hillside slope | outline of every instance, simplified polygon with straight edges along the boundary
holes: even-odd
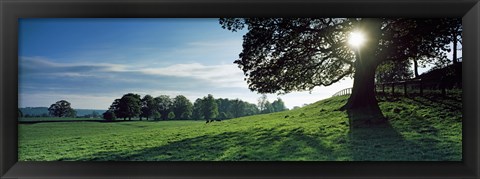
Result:
[[[384,98],[379,98],[382,111],[389,119],[390,124],[380,127],[350,131],[346,112],[336,110],[346,102],[347,98],[343,96],[323,100],[299,109],[269,114],[245,117],[206,124],[202,121],[145,121],[114,123],[90,123],[86,122],[70,123],[44,123],[27,125],[21,124],[19,130],[19,161],[44,160],[118,161],[128,160],[153,161],[160,160],[207,161],[218,160],[237,161],[241,160],[280,161],[298,160],[321,161],[356,161],[385,160],[389,161],[406,160],[410,161],[427,160],[437,160],[460,161],[462,156],[461,125],[461,100],[452,98],[435,101],[420,97],[391,99],[387,102]]]

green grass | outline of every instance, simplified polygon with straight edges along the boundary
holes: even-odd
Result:
[[[347,112],[336,110],[345,103],[348,97],[342,96],[324,100],[299,109],[276,113],[239,118],[206,124],[202,121],[138,121],[113,123],[79,122],[71,123],[67,122],[26,124],[19,124],[19,161],[26,161],[113,161],[223,161],[369,161],[397,161],[401,160],[414,161],[434,160],[447,161],[458,161],[462,159],[461,112],[461,100],[446,98],[437,101],[421,97],[388,99],[384,97],[379,98],[381,109],[389,121],[388,125],[364,129],[349,130]]]

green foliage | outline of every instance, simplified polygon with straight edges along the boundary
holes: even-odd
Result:
[[[245,109],[244,113],[246,117],[247,116],[258,114],[260,113],[258,108],[257,105],[249,103],[245,103]]]
[[[155,98],[154,97],[156,110],[157,111],[161,114],[161,118],[164,120],[167,120],[168,118],[168,113],[170,113],[172,106],[172,101],[169,96],[165,95],[161,95]]]
[[[264,112],[267,108],[268,99],[266,95],[267,94],[262,94],[260,98],[258,98],[258,107],[260,112],[263,113],[264,113]]]
[[[222,119],[221,120],[232,118],[228,115],[226,114],[228,113],[222,112],[221,112],[218,117],[218,119]]]
[[[216,104],[217,102],[219,114],[224,113],[226,118],[221,118],[224,119],[236,118],[239,117],[252,115],[259,114],[258,109],[255,104],[253,104],[243,101],[239,99],[229,100],[231,99],[225,99],[219,98],[221,99],[216,99]]]
[[[354,53],[345,45],[347,32],[353,29],[354,19],[325,18],[316,19],[306,18],[221,18],[220,23],[223,28],[234,31],[248,27],[248,33],[244,35],[243,50],[240,54],[240,59],[235,61],[244,72],[250,89],[263,93],[287,93],[293,91],[310,90],[317,86],[322,85],[327,86],[336,82],[348,75],[353,73]]]
[[[173,112],[169,112],[168,115],[168,119],[173,120],[171,119],[175,119],[175,114]]]
[[[274,112],[278,112],[287,110],[287,109],[282,99],[281,98],[277,98],[277,100],[273,101],[272,104],[273,110]]]
[[[462,161],[462,107],[461,94],[445,98],[433,97],[398,98],[390,99],[379,97],[380,108],[389,119],[389,125],[350,131],[346,112],[336,110],[348,100],[345,96],[331,98],[297,109],[275,113],[251,116],[211,123],[207,125],[201,121],[150,121],[99,123],[91,122],[71,123],[65,122],[19,125],[18,150],[19,161]]]
[[[98,118],[100,116],[98,112],[96,111],[92,111],[91,117],[96,118]]]
[[[48,117],[49,115],[48,107],[26,107],[22,108],[19,108],[24,117]],[[85,109],[74,109],[76,113],[76,117],[95,117],[93,118],[101,117],[100,114],[103,114],[106,110]]]
[[[109,110],[107,110],[107,111],[103,113],[103,119],[108,120],[115,120],[116,118],[115,113],[113,111]]]
[[[235,118],[239,117],[246,116],[245,111],[246,113],[246,107],[248,103],[242,101],[238,99],[234,99],[236,100],[232,100],[229,107],[229,111],[232,117]]]
[[[406,80],[412,78],[413,74],[410,68],[410,64],[409,61],[385,61],[377,67],[376,74],[376,81],[379,83],[393,82]]]
[[[120,113],[123,118],[129,118],[130,121],[132,117],[136,117],[140,115],[141,109],[141,100],[140,95],[131,93],[127,93],[129,94],[126,94],[120,99],[119,108]]]
[[[233,109],[232,105],[233,101],[226,98],[220,98],[215,100],[217,104],[218,108],[219,114],[229,112]]]
[[[203,115],[206,120],[214,119],[217,118],[218,114],[218,107],[216,102],[213,96],[214,95],[208,94],[206,98],[205,96],[203,99],[202,105],[202,109]]]
[[[156,120],[161,120],[162,118],[161,119],[162,115],[157,111],[154,111],[152,114],[153,119]]]
[[[155,101],[152,96],[148,95],[146,95],[142,98],[141,102],[142,104],[141,109],[141,113],[140,117],[146,117],[147,119],[147,121],[150,116],[151,118],[155,110]]]
[[[265,107],[263,111],[261,111],[261,113],[266,114],[270,113],[275,112],[274,109],[273,105],[268,101],[266,101],[265,105],[264,103],[264,107]]]
[[[378,103],[375,99],[374,87],[375,71],[378,65],[385,61],[407,61],[412,58],[425,57],[429,58],[434,57],[443,58],[442,53],[450,43],[444,30],[445,26],[441,19],[372,18],[221,18],[219,22],[224,29],[235,31],[247,28],[248,32],[243,37],[243,48],[238,60],[234,61],[244,73],[250,90],[262,93],[288,93],[294,91],[312,90],[318,86],[329,86],[348,76],[353,76],[354,80],[351,97],[341,109],[350,109],[369,108],[374,109],[379,117]],[[362,46],[353,48],[347,45],[347,41],[350,34],[357,30],[362,32],[368,38]],[[264,103],[258,106],[262,112],[266,110]]]
[[[263,95],[258,99],[258,105],[260,113],[265,114],[269,113],[276,112],[274,107],[268,100],[267,96],[265,94],[261,94]]]
[[[172,110],[176,117],[176,119],[190,119],[192,115],[193,105],[186,97],[182,95],[178,95],[173,99],[173,103]]]
[[[204,115],[202,111],[203,111],[203,100],[199,98],[195,100],[192,113],[192,118],[196,120],[199,120],[204,119]]]
[[[109,110],[114,112],[115,116],[118,118],[124,118],[124,112],[120,111],[120,99],[115,99],[112,103],[109,108]]]
[[[56,117],[76,117],[76,111],[72,109],[69,102],[65,100],[59,100],[61,101],[57,101],[54,105],[53,103],[48,109],[50,115]]]

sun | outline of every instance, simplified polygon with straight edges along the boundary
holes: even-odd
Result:
[[[348,39],[348,43],[352,46],[356,48],[360,47],[365,41],[366,40],[364,34],[358,31],[353,31],[355,32],[351,32],[349,37]]]

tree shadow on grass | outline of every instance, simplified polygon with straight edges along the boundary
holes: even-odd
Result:
[[[299,128],[292,130],[284,130],[259,128],[259,129],[240,132],[228,132],[212,135],[208,135],[171,142],[167,144],[135,151],[111,152],[100,152],[79,158],[63,158],[59,160],[76,161],[216,161],[220,160],[225,161],[292,161],[305,160],[318,161],[335,160],[338,154],[328,147],[324,146],[322,141],[315,137],[304,134],[303,129]]]
[[[416,102],[420,105],[425,106],[436,108],[441,108],[445,110],[454,111],[461,111],[462,109],[462,102],[461,95],[447,96],[440,95],[436,94],[430,94],[428,95],[410,95],[406,97],[402,96],[383,95],[379,97],[379,101],[387,101],[391,102],[400,101],[402,97],[403,98],[407,98]]]
[[[415,160],[411,157],[414,153],[418,153],[418,147],[407,141],[388,124],[385,124],[381,126],[378,125],[374,127],[368,128],[359,128],[350,130],[348,136],[349,142],[348,142],[351,155],[352,155],[352,160],[357,161],[384,161],[411,160]],[[406,155],[405,157],[405,152],[412,155]],[[405,149],[412,150],[410,151],[405,151]]]
[[[451,111],[461,111],[462,109],[462,101],[454,98],[450,98],[438,96],[434,96],[426,97],[419,96],[410,98],[416,102],[420,103],[423,105],[438,108],[442,108]]]
[[[438,131],[434,128],[430,127],[434,124],[423,121],[419,122],[420,119],[405,119],[408,124],[405,125],[411,126],[412,131],[406,131],[409,132],[413,132],[418,134],[416,138],[407,139],[388,122],[381,125],[376,125],[369,127],[355,128],[350,130],[348,136],[348,142],[352,160],[357,161],[439,161],[452,160],[453,153],[446,153],[439,144],[440,142],[437,137]]]

